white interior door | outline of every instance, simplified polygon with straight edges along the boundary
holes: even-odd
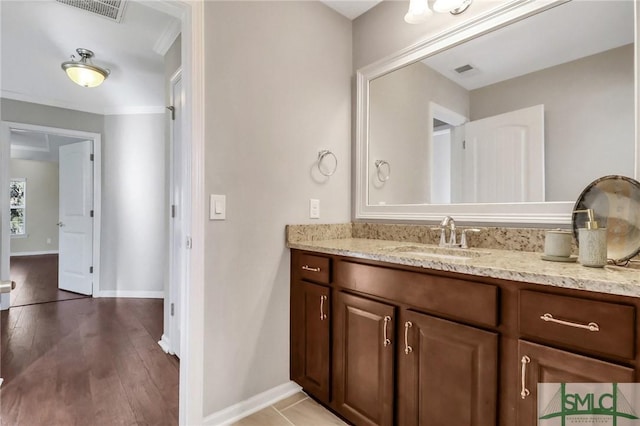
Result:
[[[85,141],[61,146],[59,153],[59,191],[60,195],[59,212],[59,289],[83,294],[92,295],[92,279],[93,213],[93,169],[91,157],[92,151],[92,141]]]
[[[465,124],[465,135],[466,139],[464,157],[463,201],[481,203],[533,202],[544,201],[544,105],[535,106],[470,122]]]
[[[183,177],[182,138],[182,128],[181,124],[184,105],[184,94],[181,73],[177,73],[171,81],[171,101],[174,108],[171,130],[171,191],[170,248],[170,299],[169,312],[170,324],[169,351],[179,357],[180,353],[181,325],[180,319],[181,315],[181,291],[185,281],[186,248],[185,244],[186,238],[185,231],[185,201],[183,195],[184,181]]]

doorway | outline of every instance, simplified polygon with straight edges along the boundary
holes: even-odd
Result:
[[[4,140],[14,142],[2,144],[0,148],[0,184],[8,188],[13,177],[21,184],[23,193],[29,194],[30,183],[41,185],[55,173],[59,184],[47,183],[58,191],[58,215],[51,211],[51,203],[39,204],[37,198],[30,199],[36,205],[22,205],[21,222],[9,197],[1,197],[0,204],[3,212],[10,212],[17,220],[2,220],[1,262],[0,279],[12,279],[11,269],[24,284],[16,293],[2,294],[2,309],[13,305],[11,298],[21,305],[74,298],[73,294],[93,295],[99,292],[101,160],[101,135],[95,133],[12,122],[1,122],[0,129]],[[45,274],[50,279],[46,283],[37,272],[31,274],[32,280],[28,281],[28,274],[39,265],[49,270]],[[46,213],[38,218],[29,226],[29,208]],[[64,292],[52,287],[51,273],[57,274],[55,282]],[[11,175],[12,172],[25,174],[30,172],[32,179]],[[61,174],[59,167],[50,167],[51,163],[63,164],[64,170]],[[26,259],[31,255],[48,257]],[[14,268],[10,267],[12,254],[14,258]],[[51,250],[38,250],[50,246]]]

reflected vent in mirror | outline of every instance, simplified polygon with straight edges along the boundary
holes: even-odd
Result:
[[[126,0],[56,0],[57,2],[77,8],[100,16],[119,23],[121,22],[123,16],[126,3]]]

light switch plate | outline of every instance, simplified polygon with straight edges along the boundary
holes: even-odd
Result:
[[[309,202],[309,217],[313,219],[319,219],[320,217],[320,200],[318,199],[310,199]]]
[[[210,220],[226,220],[226,196],[224,195],[210,194]]]

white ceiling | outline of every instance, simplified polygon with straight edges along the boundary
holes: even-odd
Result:
[[[122,22],[118,23],[82,10],[50,0],[26,1],[0,1],[1,29],[1,53],[0,57],[1,75],[1,93],[3,97],[104,114],[160,111],[164,108],[163,53],[179,31],[179,20],[144,3],[128,1]],[[79,47],[90,49],[95,53],[93,63],[111,69],[111,74],[102,86],[95,88],[83,88],[70,81],[60,66]]]
[[[65,145],[78,142],[86,139],[77,138],[47,133],[31,131],[15,130],[15,129],[10,132],[10,147],[12,159],[19,159],[40,161],[59,162],[59,147]]]
[[[356,18],[381,2],[383,0],[320,0],[326,5],[330,7],[346,17],[352,20]]]
[[[628,44],[634,42],[634,2],[626,0],[620,1],[571,1],[503,28],[427,58],[421,61],[469,91],[491,84]],[[477,70],[459,75],[454,69],[467,64],[471,65]]]

